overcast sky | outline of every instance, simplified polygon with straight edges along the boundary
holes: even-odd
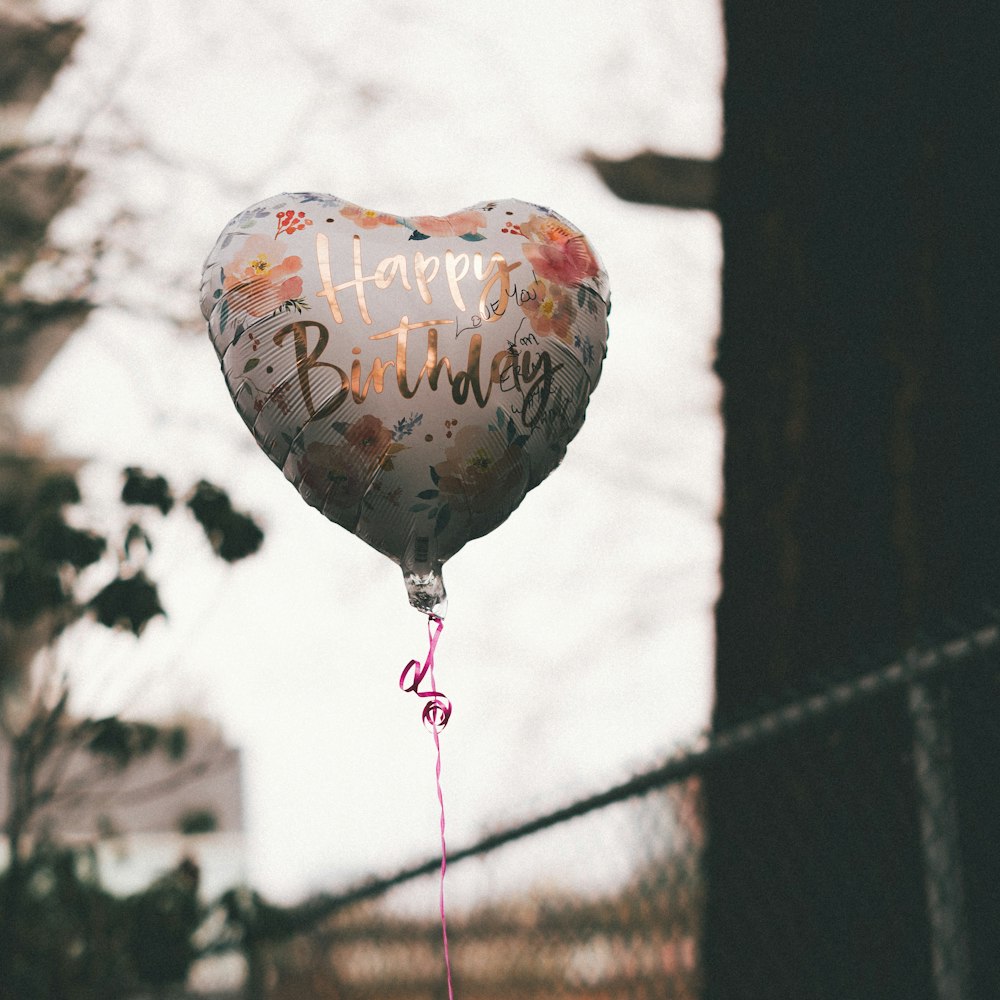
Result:
[[[720,235],[714,216],[619,203],[580,158],[586,150],[622,157],[647,148],[712,157],[721,143],[722,37],[715,0],[630,0],[615,7],[572,0],[497,4],[300,2],[296,4],[49,0],[49,16],[83,14],[87,31],[33,124],[35,138],[56,143],[82,136],[76,155],[89,174],[80,199],[53,227],[52,240],[67,253],[39,263],[29,285],[39,295],[86,289],[100,304],[25,401],[24,420],[61,452],[90,459],[83,476],[90,520],[114,524],[119,469],[133,463],[165,473],[183,490],[203,475],[220,483],[266,527],[262,554],[231,569],[215,563],[194,527],[177,517],[162,527],[150,572],[159,577],[170,618],[152,624],[142,642],[78,630],[67,644],[80,710],[209,713],[244,750],[251,881],[269,895],[287,899],[431,855],[438,845],[432,740],[420,725],[418,706],[396,688],[401,666],[426,650],[425,618],[409,606],[398,567],[310,509],[258,449],[229,399],[197,305],[202,262],[228,218],[253,202],[284,190],[328,192],[395,215],[443,214],[489,198],[514,197],[553,207],[585,230],[610,272],[613,304],[608,358],[584,426],[562,465],[491,535],[471,543],[445,567],[450,606],[437,658],[437,679],[456,707],[442,742],[450,843],[454,845],[601,788],[647,767],[706,723],[711,700],[712,612],[717,586],[721,435],[712,360],[719,319]],[[79,262],[98,239],[103,252],[89,272]]]

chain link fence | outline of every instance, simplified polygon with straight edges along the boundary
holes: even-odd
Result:
[[[903,995],[915,1000],[967,1000],[990,997],[998,960],[995,893],[1000,844],[995,790],[980,766],[984,746],[1000,749],[1000,629],[990,626],[756,716],[733,729],[713,734],[631,781],[450,854],[447,879],[448,930],[455,994],[461,1000],[560,998],[583,1000],[819,997],[843,1000]],[[268,921],[248,902],[229,926],[248,959],[247,1000],[428,1000],[446,995],[440,922],[436,918],[438,858],[391,878],[371,881],[342,896],[317,899]],[[724,788],[724,809],[711,801]],[[726,891],[708,892],[713,877]],[[773,984],[765,995],[752,982]]]

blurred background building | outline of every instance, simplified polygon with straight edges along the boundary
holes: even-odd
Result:
[[[201,890],[208,899],[246,881],[246,847],[243,813],[241,761],[239,749],[228,745],[215,725],[203,719],[186,718],[159,722],[158,727],[169,732],[174,742],[123,765],[80,746],[58,763],[61,774],[55,800],[39,809],[32,822],[33,833],[70,846],[95,846],[101,880],[110,891],[124,895],[137,892],[187,859],[199,866]],[[0,740],[0,816],[6,816],[11,805],[9,782],[11,756],[8,742]]]

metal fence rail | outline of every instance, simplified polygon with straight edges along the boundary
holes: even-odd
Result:
[[[948,706],[950,693],[975,678],[995,686],[1000,676],[1000,628],[991,625],[775,708],[724,732],[709,734],[662,764],[607,790],[449,853],[449,935],[457,996],[467,1000],[493,997],[693,1000],[702,996],[706,958],[701,947],[705,900],[703,780],[747,751],[793,750],[820,735],[850,768],[861,769],[876,794],[904,800],[897,780],[874,750],[891,712],[906,720],[920,830],[916,861],[922,868],[935,1000],[965,1000],[976,995],[970,977],[967,906],[957,821]],[[441,859],[434,857],[387,878],[369,880],[343,893],[318,897],[267,922],[250,905],[243,907],[241,941],[250,956],[247,996],[271,1000],[441,997],[443,986],[440,926],[427,916]],[[878,880],[914,860],[899,850],[893,829],[873,828],[859,815],[825,871],[755,870],[756,837],[801,844],[824,809],[835,811],[844,790],[834,780],[813,791],[821,809],[788,810],[798,785],[773,789],[781,808],[766,829],[728,830],[746,871],[745,889],[730,915],[761,953],[773,957],[775,996],[782,996],[783,963],[797,961],[790,942],[775,939],[767,912],[775,899],[824,891],[831,884]],[[837,748],[837,732],[864,733],[858,746]],[[921,962],[916,951],[900,961]]]

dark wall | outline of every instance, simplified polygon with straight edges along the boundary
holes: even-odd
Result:
[[[1000,355],[998,223],[998,7],[978,4],[780,1],[766,4],[726,3],[728,73],[725,88],[725,149],[720,165],[718,204],[724,232],[723,321],[716,366],[724,384],[723,591],[717,608],[717,726],[831,675],[885,658],[1000,599]],[[765,758],[749,758],[706,783],[710,825],[708,926],[705,946],[709,998],[930,997],[924,900],[915,809],[883,802],[869,778],[906,790],[912,771],[908,722],[903,703],[887,706],[878,743],[849,718],[828,734]],[[780,940],[825,939],[825,947],[788,960],[803,973],[777,989],[729,916],[742,879],[734,848],[734,809],[739,802],[739,836],[770,823],[793,805],[821,835],[795,856],[795,842],[760,849],[755,864],[807,872],[829,859],[860,821],[889,830],[913,864],[885,872],[846,872],[837,890],[785,905],[769,899],[768,917]],[[998,776],[996,740],[984,732],[964,739],[962,760]],[[963,803],[965,822],[1000,825],[981,778],[979,798]],[[978,964],[978,996],[1000,996],[996,970]],[[999,927],[995,906],[980,911],[970,932],[983,938]],[[968,857],[974,877],[996,872],[995,849]],[[836,807],[813,791],[824,780],[843,790]],[[831,740],[866,747],[865,757],[830,753]],[[953,706],[961,729],[963,705]]]

